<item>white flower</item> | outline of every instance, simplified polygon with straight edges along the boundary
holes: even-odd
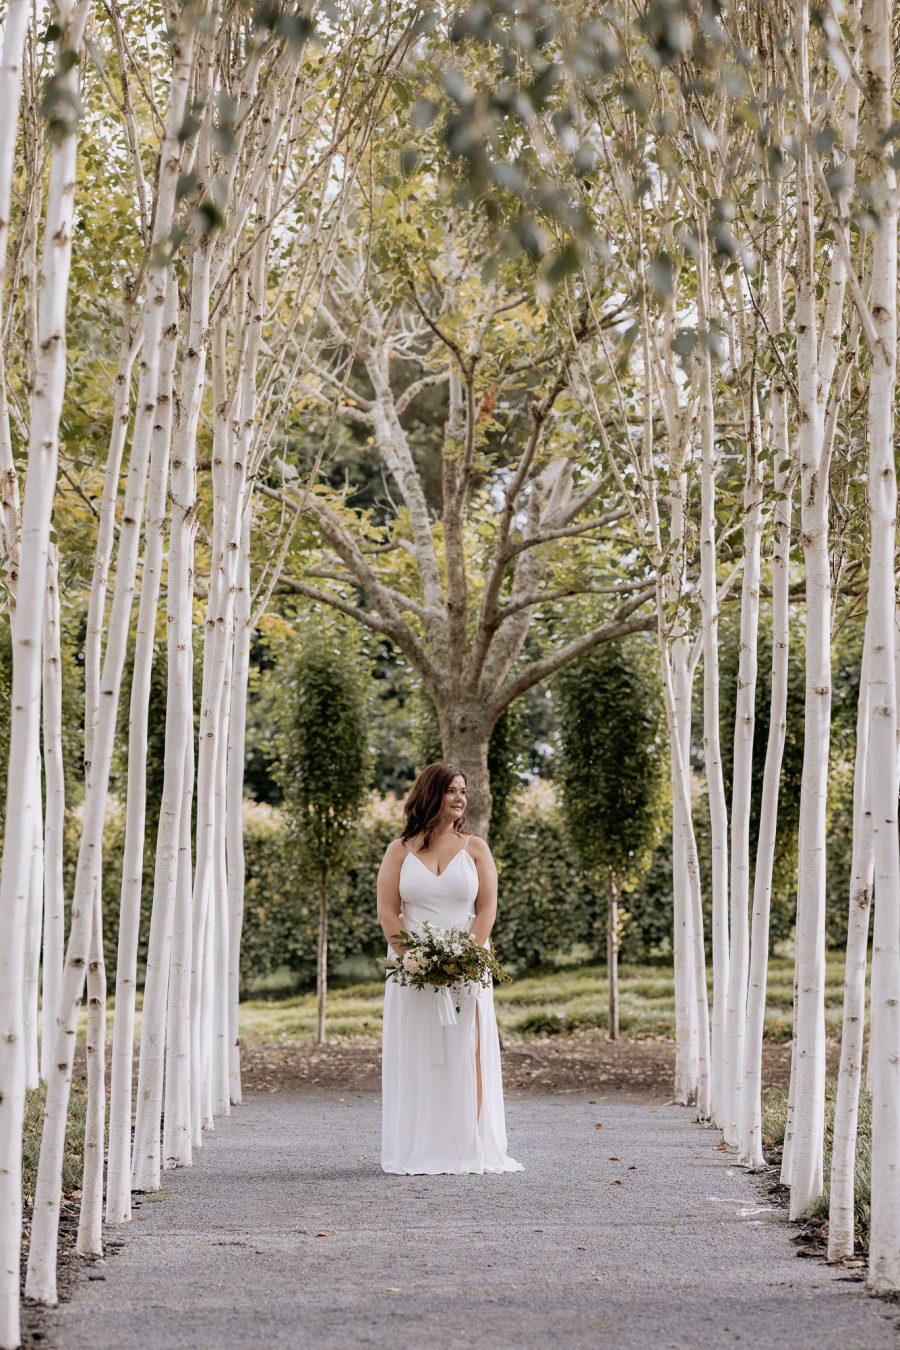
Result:
[[[402,960],[403,967],[408,974],[412,975],[416,975],[424,972],[428,964],[427,958],[423,952],[417,949],[411,949],[404,953]]]

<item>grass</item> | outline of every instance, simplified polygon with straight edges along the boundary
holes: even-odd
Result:
[[[496,1016],[506,1040],[519,1041],[561,1033],[589,1040],[607,1035],[607,986],[605,966],[593,964],[523,976],[495,989]],[[626,1039],[672,1038],[674,1034],[674,981],[670,968],[647,965],[623,965],[620,970],[620,1029]],[[312,1040],[315,1029],[315,993],[306,992],[286,997],[249,997],[241,1005],[241,1036],[246,1044],[281,1040]],[[364,1041],[380,1038],[383,982],[377,978],[335,986],[329,991],[327,1033],[329,1040]],[[786,1042],[792,1037],[793,961],[783,956],[770,961],[765,1035],[769,1041]],[[843,987],[843,957],[836,954],[828,960],[826,990],[826,1031],[832,1037],[839,1036]]]
[[[83,1148],[87,1099],[85,1086],[77,1082],[72,1082],[63,1158],[63,1192],[69,1194],[81,1187],[83,1167]],[[26,1201],[33,1202],[35,1191],[46,1088],[43,1084],[39,1089],[27,1092],[26,1099],[23,1138],[23,1191]]]
[[[856,1248],[864,1252],[868,1250],[871,1187],[871,1095],[863,1085],[860,1093],[857,1140],[856,1144],[854,1189],[856,1236]],[[780,1159],[785,1135],[787,1111],[787,1094],[781,1091],[771,1091],[763,1094],[763,1143],[767,1153]],[[825,1190],[811,1217],[827,1220],[830,1201],[830,1185],[834,1110],[837,1084],[832,1078],[826,1082],[826,1125],[824,1157]]]

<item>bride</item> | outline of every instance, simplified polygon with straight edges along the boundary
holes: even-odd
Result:
[[[401,986],[388,979],[385,994],[382,1075],[382,1167],[389,1174],[515,1172],[522,1166],[507,1155],[499,1044],[491,987],[464,985],[457,1023],[443,1026],[434,990]],[[461,770],[443,762],[426,766],[415,781],[405,804],[403,834],[388,846],[377,877],[378,918],[387,939],[401,932],[414,933],[425,920],[437,927],[467,928],[481,945],[486,945],[497,914],[497,874],[488,844],[465,831],[466,779]],[[393,947],[400,956],[407,949],[398,940]]]

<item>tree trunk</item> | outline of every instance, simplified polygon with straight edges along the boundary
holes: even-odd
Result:
[[[743,571],[741,596],[738,683],[734,732],[731,855],[731,942],[726,1016],[724,1117],[721,1121],[725,1143],[738,1147],[749,962],[750,828],[757,663],[760,574],[761,494],[761,442],[755,368],[750,387],[751,406],[747,442],[747,458],[744,494]]]
[[[27,477],[22,522],[21,568],[17,586],[17,610],[13,638],[13,677],[9,772],[0,899],[0,929],[5,935],[0,958],[0,1080],[4,1085],[0,1107],[0,1345],[18,1344],[19,1244],[21,1228],[21,1138],[23,1091],[21,977],[31,844],[39,804],[31,770],[39,751],[39,707],[41,676],[41,638],[53,498],[57,476],[59,427],[66,380],[65,320],[70,268],[76,173],[75,135],[67,135],[52,151],[41,275],[35,381],[31,399]],[[87,5],[59,6],[60,49],[80,51]],[[77,61],[60,81],[71,96],[77,96]]]
[[[196,529],[196,431],[205,373],[206,352],[203,338],[208,316],[208,249],[198,249],[193,260],[187,341],[182,371],[180,414],[173,437],[170,479],[171,512],[167,586],[167,692],[163,789],[155,859],[154,886],[141,1027],[138,1092],[132,1164],[132,1190],[158,1190],[160,1185],[160,1139],[169,973],[181,851],[182,797],[185,784],[185,739],[193,736],[193,692],[191,672],[194,537]]]
[[[864,644],[859,692],[853,806],[852,856],[844,984],[840,1060],[834,1117],[828,1233],[828,1259],[833,1262],[853,1254],[855,1231],[855,1164],[859,1097],[864,1041],[866,984],[869,926],[874,870],[874,856],[868,768],[869,694],[868,690],[870,638],[868,634]]]
[[[702,610],[703,665],[703,738],[707,793],[710,816],[711,854],[713,997],[711,1032],[711,1108],[713,1123],[723,1126],[726,1120],[727,1085],[725,1035],[729,972],[728,863],[728,820],[720,741],[717,544],[715,509],[715,422],[711,353],[706,342],[700,343],[701,507],[700,552],[700,591]],[[707,239],[702,228],[698,284],[699,320],[703,330],[710,329]]]
[[[608,1039],[616,1041],[619,1037],[619,982],[618,969],[619,947],[618,920],[618,892],[615,879],[611,877],[607,919],[607,961],[608,983]]]
[[[202,971],[201,985],[193,990],[192,1022],[198,1017],[202,1040],[201,1063],[208,1065],[211,1077],[203,1084],[192,1084],[195,1094],[202,1088],[204,1122],[210,1126],[215,1114],[229,1110],[228,995],[228,946],[229,928],[225,840],[225,782],[227,770],[228,707],[227,692],[233,650],[234,614],[242,524],[247,488],[247,459],[244,440],[230,423],[234,407],[242,407],[242,387],[228,387],[226,323],[223,316],[214,328],[212,352],[213,390],[213,541],[208,602],[204,634],[203,677],[198,758],[196,862],[194,889],[194,971]],[[254,372],[260,325],[256,322],[250,329],[250,351],[242,353]],[[238,304],[236,325],[245,319],[243,304]],[[198,1139],[197,1100],[194,1110],[195,1144]]]
[[[245,736],[251,636],[250,552],[251,505],[248,501],[243,520],[235,611],[236,630],[233,660],[231,714],[228,742],[226,821],[229,918],[229,1059],[230,1099],[233,1104],[240,1104],[242,1097],[239,1027],[240,972],[240,947],[243,918],[245,869],[243,838],[243,791],[245,767]]]
[[[102,1256],[103,1176],[106,1111],[105,1053],[106,1035],[106,979],[102,932],[102,893],[98,878],[93,905],[91,944],[87,975],[88,1008],[87,1013],[86,1061],[87,1075],[87,1107],[85,1123],[83,1176],[76,1249],[82,1256]]]
[[[457,766],[467,778],[467,801],[466,822],[471,833],[488,840],[491,815],[491,797],[488,764],[488,749],[490,730],[482,725],[475,714],[466,709],[451,705],[437,710],[441,729],[443,751],[446,761]]]
[[[46,1080],[49,1076],[60,997],[64,947],[64,895],[63,862],[65,814],[65,788],[62,749],[62,693],[59,601],[56,545],[51,545],[48,562],[46,607],[44,615],[42,660],[43,664],[43,737],[45,796],[44,853],[44,930],[42,964],[42,1004],[41,1077]]]
[[[696,1099],[699,1068],[699,1032],[693,956],[694,946],[694,926],[691,902],[691,874],[690,859],[693,836],[693,826],[689,810],[678,784],[678,757],[673,751],[670,756],[673,840],[673,940],[676,1034],[675,1101],[687,1105]],[[687,761],[690,751],[692,720],[692,687],[687,636],[679,632],[672,640],[669,675],[672,685],[672,706],[669,728],[670,743],[678,745],[682,762]]]
[[[226,841],[227,747],[230,720],[232,660],[230,650],[226,662],[227,666],[226,683],[220,712],[219,741],[216,769],[214,892],[216,908],[216,936],[214,954],[215,980],[214,999],[213,1107],[215,1115],[229,1115],[231,1107],[229,1085],[229,1002],[230,934]]]
[[[825,860],[831,689],[830,648],[831,579],[828,545],[828,461],[824,454],[816,309],[814,257],[814,214],[810,149],[801,137],[797,160],[798,223],[796,311],[799,413],[798,447],[801,475],[801,534],[805,566],[806,624],[806,683],[804,721],[804,753],[800,800],[796,942],[797,1028],[792,1067],[794,1079],[791,1161],[791,1219],[805,1218],[815,1206],[823,1190],[825,1078]],[[809,10],[804,0],[797,18],[798,59],[808,101],[809,75]]]
[[[146,829],[146,768],[150,690],[165,536],[174,371],[177,339],[177,282],[173,275],[166,290],[164,329],[160,358],[156,416],[152,433],[145,546],[130,698],[125,830],[117,948],[115,1008],[111,1070],[106,1215],[107,1223],[122,1223],[131,1218],[130,1190],[132,1106],[136,976]]]
[[[320,882],[319,896],[320,908],[317,953],[317,1009],[316,1042],[319,1046],[325,1043],[325,1033],[327,983],[328,914],[328,895],[324,877]]]
[[[35,1090],[39,1084],[39,974],[40,970],[44,872],[44,840],[42,802],[41,759],[38,753],[33,770],[35,785],[34,790],[37,806],[34,818],[25,942],[23,1002],[23,1043],[25,1058],[25,1077],[27,1090]]]
[[[789,585],[792,503],[789,491],[787,400],[783,380],[776,378],[772,393],[772,431],[775,465],[774,539],[772,565],[772,651],[769,728],[762,788],[762,800],[754,881],[749,973],[740,1106],[739,1161],[755,1170],[763,1166],[761,1110],[762,1065],[772,881],[775,854],[781,770],[786,734],[790,628]],[[768,271],[773,331],[783,331],[780,254],[776,254]]]
[[[896,179],[889,139],[892,125],[892,6],[889,0],[865,0],[862,11],[863,79],[872,134],[872,202],[878,223],[872,247],[870,297],[877,341],[870,349],[871,366],[868,404],[870,537],[869,614],[871,649],[868,684],[870,712],[869,761],[875,864],[875,904],[872,968],[872,1114],[871,1217],[868,1285],[876,1291],[900,1290],[900,845],[898,839],[897,720],[895,677],[895,570],[897,495],[893,414],[896,380],[897,279],[897,220]]]
[[[46,250],[40,310],[41,340],[31,405],[26,486],[22,516],[20,568],[14,591],[24,610],[13,629],[13,665],[9,751],[0,892],[0,1020],[0,1256],[0,1345],[11,1348],[20,1344],[19,1298],[22,1219],[22,1127],[25,1091],[23,1033],[23,972],[32,844],[39,803],[29,770],[40,750],[41,639],[53,501],[57,474],[59,425],[65,382],[65,309],[70,253],[72,198],[62,187],[74,181],[74,147],[70,138],[53,150],[45,237],[57,239],[57,246]],[[0,77],[0,280],[5,281],[10,208],[18,118],[22,50],[30,6],[16,0],[6,9]],[[4,503],[13,465],[8,445],[4,449]],[[16,512],[4,512],[5,522],[14,529]]]
[[[181,810],[168,995],[165,1070],[165,1099],[163,1141],[163,1167],[192,1166],[193,1152],[191,1106],[191,1063],[192,1047],[191,1024],[192,916],[192,825],[195,761],[193,735],[185,736]],[[188,674],[189,686],[193,684],[193,663],[189,653]]]

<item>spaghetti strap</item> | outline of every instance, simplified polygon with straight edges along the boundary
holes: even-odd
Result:
[[[467,835],[462,850],[463,852],[467,851],[469,841],[471,837]]]

